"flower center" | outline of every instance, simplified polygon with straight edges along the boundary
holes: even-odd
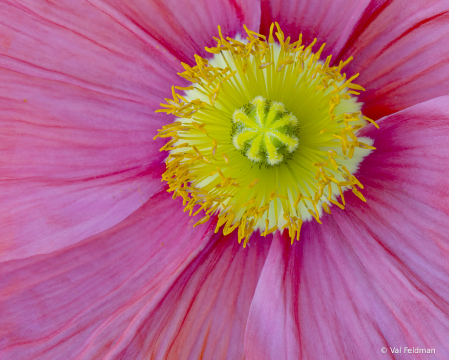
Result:
[[[286,38],[276,22],[278,44],[274,41],[272,24],[268,38],[245,28],[248,37],[245,42],[222,36],[220,28],[216,47],[205,49],[216,56],[210,61],[195,55],[196,63],[194,68],[182,63],[185,71],[179,75],[194,84],[188,87],[175,87],[186,93],[182,96],[172,87],[173,99],[167,99],[159,111],[176,116],[176,121],[163,127],[155,138],[171,138],[160,150],[169,152],[163,177],[174,197],[182,197],[185,210],[194,216],[203,211],[203,216],[194,226],[204,223],[217,214],[216,233],[222,226],[224,235],[238,230],[238,239],[245,247],[253,232],[259,230],[265,236],[275,231],[287,229],[292,242],[299,238],[302,222],[314,219],[320,223],[323,212],[331,213],[331,206],[346,207],[343,191],[350,190],[364,202],[361,190],[363,186],[354,174],[363,158],[373,150],[371,139],[358,138],[358,131],[369,122],[375,123],[360,112],[361,106],[354,97],[364,88],[352,82],[358,74],[347,79],[342,69],[351,59],[331,67],[331,55],[324,62],[319,60],[324,45],[315,53],[311,51],[316,41],[307,46],[302,45],[301,35],[298,41],[290,43],[290,37]]]
[[[287,112],[283,104],[279,102],[271,102],[259,95],[242,108],[235,111],[232,118],[234,125],[231,132],[232,141],[236,149],[241,151],[246,157],[254,162],[272,166],[277,165],[284,161],[289,154],[295,151],[298,146],[299,141],[295,134],[299,130],[297,118],[292,114]]]

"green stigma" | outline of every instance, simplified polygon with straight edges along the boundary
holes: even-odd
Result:
[[[256,163],[267,166],[279,165],[287,159],[289,154],[295,151],[298,147],[299,141],[295,135],[299,132],[298,122],[296,117],[287,111],[282,103],[268,101],[261,96],[258,96],[242,108],[235,111],[233,115],[233,125],[231,133],[232,142],[236,149],[242,152],[247,158]]]

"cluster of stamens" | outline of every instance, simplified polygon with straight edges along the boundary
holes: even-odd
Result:
[[[195,55],[196,66],[183,65],[185,71],[179,75],[194,84],[188,87],[172,87],[173,99],[166,99],[160,111],[178,117],[177,121],[162,128],[156,137],[171,138],[160,150],[169,152],[163,177],[174,197],[182,197],[185,210],[191,215],[204,214],[194,226],[207,222],[212,216],[217,215],[216,233],[222,227],[225,235],[238,228],[238,238],[245,247],[252,233],[259,228],[263,237],[277,230],[288,229],[291,240],[298,239],[303,221],[312,217],[320,223],[321,209],[330,214],[331,203],[343,209],[346,203],[342,190],[349,189],[364,202],[364,197],[360,191],[364,187],[348,168],[356,149],[375,149],[356,137],[358,130],[372,120],[363,116],[352,97],[364,88],[352,82],[359,74],[348,79],[340,72],[351,59],[330,67],[331,55],[323,62],[319,61],[324,45],[315,53],[311,52],[316,40],[306,47],[302,44],[301,35],[298,41],[290,43],[290,37],[285,38],[278,24],[276,35],[279,45],[275,44],[272,24],[268,38],[245,28],[248,42],[223,37],[220,28],[216,47],[205,50],[216,55],[216,59],[210,61]],[[174,88],[185,91],[184,96],[176,92]]]

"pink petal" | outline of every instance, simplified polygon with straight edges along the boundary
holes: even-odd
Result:
[[[0,186],[2,234],[0,259],[4,260],[53,251],[100,232],[121,221],[143,203],[160,185],[159,177],[163,155],[156,150],[161,145],[151,140],[158,127],[166,122],[165,118],[154,114],[161,90],[170,91],[166,80],[175,81],[175,75],[168,76],[161,68],[153,66],[156,61],[169,64],[171,74],[175,73],[174,58],[154,49],[155,42],[145,44],[126,28],[120,26],[105,14],[89,5],[67,1],[58,2],[58,6],[32,1],[26,7],[3,2],[1,16],[7,39],[0,47],[0,124]]]
[[[193,57],[194,52],[213,41],[217,23],[232,32],[251,16],[250,25],[259,26],[258,6],[254,3],[222,2],[212,5],[195,2],[181,7],[176,3],[162,5],[145,1],[131,1],[116,3],[59,1],[57,5],[29,0],[16,4],[1,0],[0,29],[0,147],[0,185],[2,236],[0,248],[0,261],[54,251],[105,230],[124,219],[149,198],[160,186],[161,163],[165,155],[157,150],[164,144],[164,140],[152,141],[158,129],[173,118],[154,114],[163,98],[169,96],[171,84],[184,85],[184,81],[176,75],[182,68],[177,57]],[[197,15],[186,16],[186,6]],[[179,33],[181,23],[186,30]],[[166,40],[177,40],[170,45]],[[209,10],[214,16],[206,16]],[[195,16],[203,18],[200,22]]]
[[[345,59],[350,56],[355,57],[347,69],[348,73],[361,73],[356,82],[368,89],[360,97],[361,101],[365,103],[364,112],[369,116],[378,118],[406,108],[413,105],[439,96],[449,94],[449,44],[447,40],[449,36],[449,3],[445,1],[393,1],[385,2],[375,10],[369,7],[357,25],[339,57]]]
[[[182,61],[190,64],[194,63],[193,53],[210,58],[211,54],[204,50],[205,45],[209,47],[216,44],[214,36],[218,37],[217,25],[221,26],[224,36],[234,36],[238,33],[244,33],[243,24],[254,30],[260,28],[260,2],[256,0],[185,0],[181,1],[173,0],[166,1],[148,0],[133,0],[129,1],[117,0],[90,0],[90,2],[118,21],[125,22],[126,26],[141,32],[156,40],[169,52],[175,55]]]
[[[213,224],[192,228],[192,219],[182,212],[181,200],[173,200],[165,191],[155,195],[142,207],[118,225],[98,235],[58,252],[0,263],[0,316],[2,323],[0,330],[0,359],[102,359],[114,346],[119,346],[124,339],[136,334],[137,324],[145,318],[143,314],[150,305],[159,303],[174,283],[207,243],[213,230]]]
[[[254,236],[246,250],[238,243],[236,233],[228,236],[215,235],[212,240],[177,280],[169,291],[160,300],[150,302],[145,310],[141,312],[139,319],[130,324],[130,335],[111,350],[108,359],[209,359],[227,359],[231,360],[246,359],[243,347],[245,328],[249,310],[256,286],[272,239]]]
[[[371,1],[365,0],[355,1],[347,0],[324,0],[320,1],[304,0],[262,0],[262,17],[261,32],[265,34],[269,33],[271,23],[275,21],[278,22],[286,36],[291,36],[293,41],[297,40],[300,32],[303,36],[303,42],[307,45],[317,38],[316,51],[321,44],[326,43],[326,46],[323,52],[323,56],[327,56],[331,54],[335,57],[339,51],[351,34],[352,30]]]
[[[449,355],[447,339],[449,335],[449,245],[448,198],[449,192],[447,168],[449,153],[449,97],[441,97],[395,114],[380,121],[380,130],[370,127],[365,135],[373,137],[377,134],[376,149],[363,163],[358,176],[365,188],[367,203],[363,203],[354,196],[346,196],[347,210],[332,209],[332,215],[324,217],[323,226],[311,221],[304,226],[300,242],[290,247],[288,239],[278,237],[273,241],[251,306],[246,335],[245,346],[249,359],[323,359],[346,358],[354,359],[393,358],[390,347],[408,347],[435,348],[431,358],[447,359]],[[422,357],[404,353],[394,358],[405,359]],[[381,354],[382,346],[387,348],[388,355]]]

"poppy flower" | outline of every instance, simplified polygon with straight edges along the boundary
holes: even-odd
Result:
[[[449,118],[449,44],[449,7],[446,1],[215,1],[156,2],[143,0],[33,1],[1,0],[0,27],[0,276],[0,359],[323,359],[408,358],[449,358],[448,181],[447,177]],[[348,77],[358,73],[357,83],[366,89],[356,97],[364,117],[376,121],[357,130],[357,136],[372,139],[375,149],[360,160],[352,173],[363,186],[364,203],[355,192],[345,191],[345,210],[329,203],[330,214],[322,212],[317,223],[312,216],[301,224],[300,240],[291,242],[291,229],[268,234],[256,228],[247,239],[236,230],[226,235],[217,227],[220,220],[216,211],[196,227],[197,220],[183,211],[183,198],[173,198],[165,181],[167,154],[158,150],[165,143],[153,136],[177,119],[171,114],[155,112],[172,93],[172,86],[189,87],[189,83],[176,74],[185,71],[180,62],[195,67],[195,54],[206,60],[215,56],[204,49],[216,47],[217,27],[233,40],[245,35],[244,27],[268,38],[272,24],[277,21],[284,34],[296,40],[301,32],[305,46],[317,39],[317,50],[323,43],[322,60],[331,55],[330,68],[353,57],[344,70]],[[295,140],[302,141],[290,117],[280,146],[270,154],[268,139],[265,145],[268,165],[276,167],[279,156],[294,156]],[[253,117],[252,105],[271,110],[271,99],[249,101],[237,117],[232,137],[251,129],[243,128],[244,116]],[[253,145],[238,139],[234,140],[246,155]],[[278,116],[293,116],[287,106]]]

